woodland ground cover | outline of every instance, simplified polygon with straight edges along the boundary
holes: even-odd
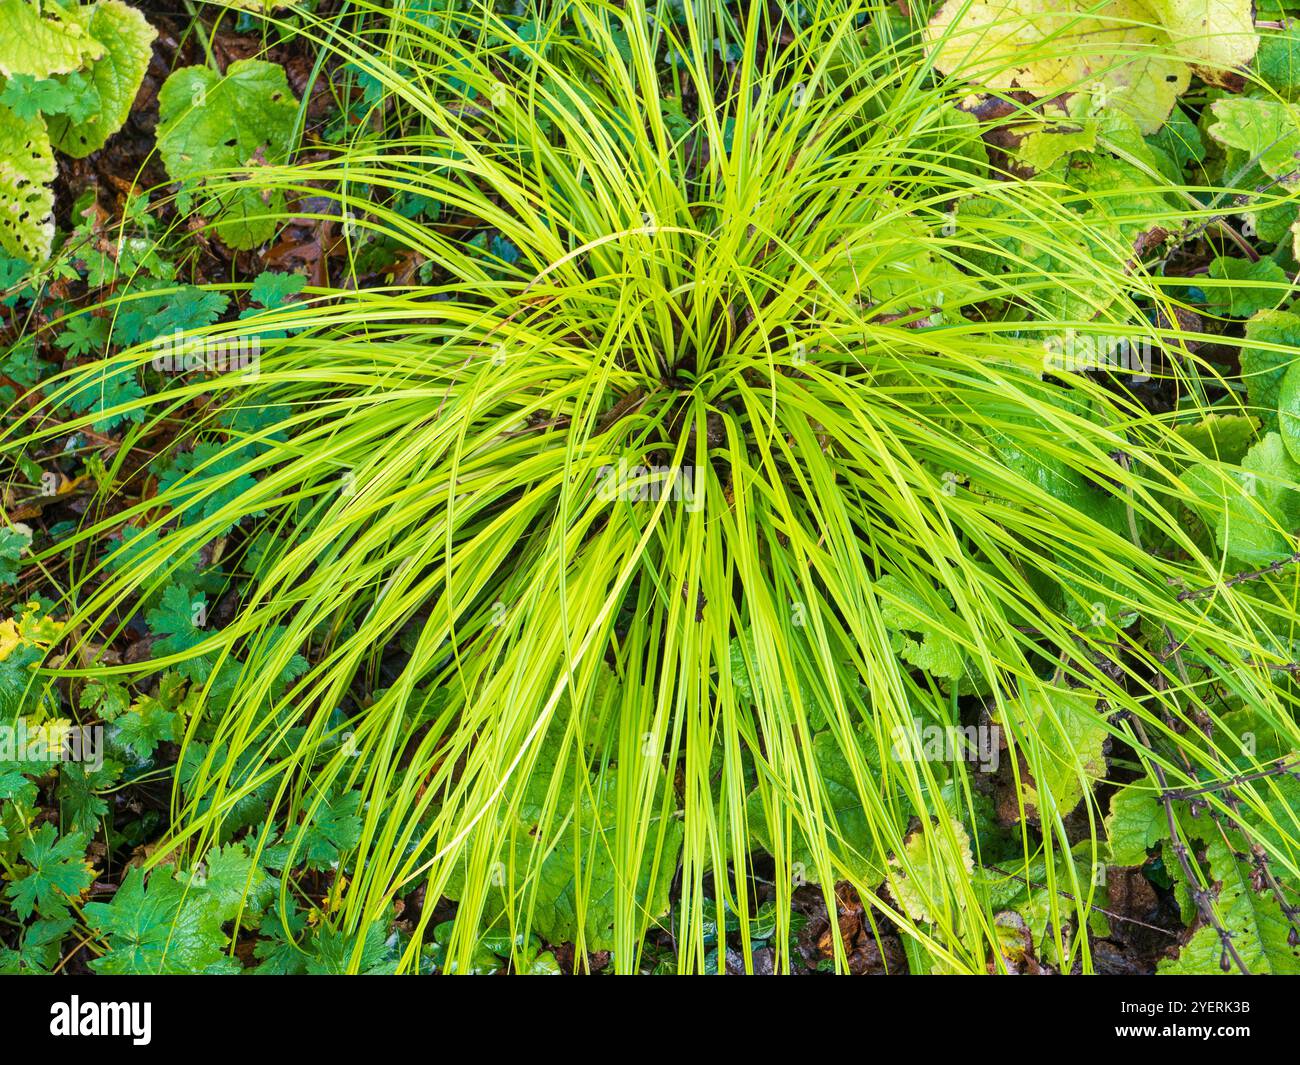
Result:
[[[0,0],[0,506],[0,972],[446,972],[1295,973],[1300,970],[1300,587],[1300,199],[1300,5],[1129,0],[954,0],[941,4],[412,0],[195,3]]]

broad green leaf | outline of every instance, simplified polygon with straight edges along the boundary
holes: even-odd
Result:
[[[1026,134],[1015,154],[1019,160],[1040,172],[1048,170],[1065,156],[1077,151],[1093,151],[1097,146],[1097,127],[1095,121],[1083,120],[1078,129],[1046,129]]]
[[[1140,866],[1148,860],[1148,850],[1169,836],[1168,820],[1162,805],[1150,788],[1131,785],[1120,789],[1111,797],[1109,813],[1105,819],[1106,833],[1110,847],[1112,863],[1119,866]]]
[[[1104,744],[1108,734],[1103,719],[1096,706],[1096,696],[1080,691],[1056,691],[1050,695],[1037,691],[1027,699],[1018,699],[1008,705],[1010,721],[1018,738],[1028,734],[1036,736],[1041,760],[1040,779],[1024,781],[1024,799],[1027,811],[1040,818],[1039,805],[1046,795],[1061,816],[1068,814],[1080,801],[1093,782],[1106,776]],[[1022,738],[1021,749],[1033,772],[1033,762]]]
[[[39,118],[23,121],[4,105],[0,105],[0,248],[30,263],[42,263],[49,256],[54,233],[52,180],[57,172],[48,135],[43,121]]]
[[[549,943],[574,942],[582,931],[587,950],[611,949],[614,945],[615,916],[620,892],[626,889],[619,880],[617,863],[611,850],[615,823],[616,773],[607,770],[596,784],[594,800],[584,792],[576,830],[567,827],[541,866],[535,882],[534,930]],[[649,842],[638,869],[635,894],[638,910],[653,919],[669,911],[669,889],[676,870],[683,829],[676,819],[667,825],[658,869],[654,869],[654,841],[659,827],[653,823],[648,827]],[[531,850],[531,839],[516,835],[517,845]],[[580,892],[585,901],[585,912],[580,916],[577,901]],[[517,861],[524,856],[517,851]]]
[[[1251,881],[1250,867],[1239,861],[1222,838],[1216,838],[1210,843],[1207,854],[1213,879],[1219,886],[1215,909],[1225,929],[1232,937],[1233,946],[1253,975],[1300,975],[1300,947],[1288,944],[1290,925],[1273,895],[1256,891]],[[1213,974],[1223,972],[1238,973],[1237,967],[1230,963],[1225,970],[1222,942],[1216,930],[1208,925],[1199,929],[1173,960],[1161,961],[1156,972],[1163,975]]]
[[[923,669],[937,677],[953,680],[960,678],[964,672],[964,658],[960,645],[948,634],[963,627],[955,611],[927,600],[911,586],[896,576],[887,574],[877,584],[883,620],[892,632],[891,646],[907,663]]]
[[[1216,471],[1208,467],[1197,467],[1187,473],[1185,480],[1198,497],[1208,503],[1203,515],[1214,527],[1218,544],[1231,557],[1249,564],[1265,564],[1294,552],[1295,534],[1300,525],[1300,465],[1289,454],[1278,433],[1270,432],[1250,449],[1238,470],[1229,470],[1230,482],[1226,484]]]
[[[1294,101],[1300,94],[1300,21],[1292,17],[1281,17],[1282,28],[1278,30],[1262,30],[1260,44],[1254,63],[1254,70],[1266,84],[1284,98]],[[1271,17],[1284,16],[1281,10],[1271,13]]]
[[[1269,177],[1280,178],[1295,173],[1300,167],[1296,154],[1300,149],[1300,129],[1291,106],[1279,100],[1241,97],[1231,97],[1214,101],[1211,108],[1215,121],[1210,124],[1208,133],[1222,144],[1245,152],[1249,159],[1257,162]]]
[[[1280,386],[1278,410],[1280,435],[1291,457],[1296,463],[1300,463],[1300,360],[1287,369]]]
[[[103,954],[89,963],[96,973],[116,975],[210,974],[236,972],[240,965],[225,954],[227,938],[221,928],[221,916],[202,887],[177,881],[169,867],[159,867],[150,874],[146,885],[144,870],[131,868],[110,902],[89,902],[82,908],[90,928],[97,934]]]
[[[874,843],[867,812],[851,768],[838,739],[830,730],[823,730],[813,738],[813,758],[828,801],[825,806],[829,852],[842,866],[841,872],[866,882],[877,880],[884,874],[885,859]],[[774,839],[767,823],[761,790],[756,788],[747,799],[747,818],[749,833],[757,845],[772,854]],[[792,824],[791,861],[802,868],[803,878],[812,883],[819,882],[819,873],[803,828]],[[872,736],[864,729],[854,734],[862,758],[878,775],[880,756]]]
[[[67,20],[57,4],[45,3],[42,14],[29,0],[0,0],[0,76],[27,75],[40,79],[76,70],[103,54],[103,46],[86,32],[85,28],[76,20]]]
[[[1274,307],[1280,299],[1287,295],[1290,279],[1278,264],[1270,258],[1262,258],[1253,263],[1243,258],[1218,256],[1209,265],[1209,277],[1230,282],[1227,286],[1215,287],[1205,286],[1208,304],[1232,317],[1248,318],[1260,311]]]
[[[159,93],[158,147],[169,174],[177,180],[200,184],[218,179],[222,187],[200,205],[200,211],[213,216],[219,237],[233,248],[251,248],[269,239],[275,231],[274,215],[283,202],[282,192],[269,192],[269,202],[263,198],[266,189],[251,179],[245,188],[231,188],[232,179],[242,172],[251,178],[258,167],[286,163],[292,147],[298,106],[281,65],[258,60],[241,60],[231,64],[224,77],[206,67],[185,67],[171,74]]]
[[[149,62],[156,33],[140,12],[118,0],[100,0],[91,6],[73,12],[73,17],[83,25],[90,37],[102,45],[105,53],[90,66],[89,77],[99,95],[100,107],[88,120],[77,122],[62,114],[49,118],[49,131],[54,147],[79,159],[99,149],[126,121]]]
[[[1224,415],[1211,413],[1197,423],[1178,426],[1176,430],[1180,436],[1207,457],[1223,462],[1238,463],[1243,459],[1259,427],[1259,419],[1246,415]]]
[[[1276,429],[1281,383],[1289,367],[1298,361],[1295,349],[1300,347],[1300,316],[1284,311],[1262,311],[1246,322],[1246,345],[1241,349],[1240,360],[1242,376],[1253,413],[1260,418],[1265,429]],[[1250,345],[1251,341],[1277,345],[1284,350],[1268,350]]]
[[[29,528],[20,524],[10,528],[0,527],[0,586],[16,584],[21,565],[21,558],[32,542],[32,534]]]

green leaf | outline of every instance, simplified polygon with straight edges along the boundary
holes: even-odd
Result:
[[[76,20],[67,21],[65,14],[56,4],[46,3],[42,14],[27,0],[0,0],[0,76],[28,75],[40,79],[76,70],[102,54],[103,46],[86,32]]]
[[[960,620],[954,612],[946,607],[926,600],[920,593],[895,575],[885,575],[877,583],[882,618],[892,634],[891,647],[905,661],[938,677],[953,680],[960,678],[964,672],[964,659],[960,647],[949,633],[961,629]]]
[[[69,917],[51,920],[39,920],[28,927],[22,932],[18,950],[0,949],[0,974],[20,975],[29,974],[48,974],[60,958],[60,943],[75,925],[74,919]]]
[[[49,918],[61,918],[67,915],[66,899],[77,897],[93,880],[93,871],[85,860],[85,836],[75,833],[59,838],[53,825],[45,822],[22,843],[18,851],[28,867],[25,872],[20,872],[6,888],[5,894],[12,900],[13,910],[24,920],[36,911]]]
[[[1226,931],[1232,936],[1233,946],[1253,975],[1300,975],[1300,947],[1288,944],[1290,925],[1274,896],[1257,892],[1253,886],[1249,867],[1238,860],[1223,839],[1215,838],[1206,850],[1212,876],[1219,886],[1215,908]],[[1199,929],[1173,960],[1160,961],[1156,972],[1161,975],[1238,973],[1235,963],[1223,967],[1224,953],[1220,937],[1213,927],[1208,925]]]
[[[966,878],[973,872],[974,864],[969,835],[959,821],[950,817],[949,826],[956,838],[959,851],[959,868],[944,860],[941,845],[931,848],[927,847],[927,834],[940,835],[940,830],[935,823],[928,829],[920,828],[910,834],[904,842],[904,849],[911,872],[902,871],[900,859],[892,858],[890,864],[901,869],[891,881],[891,889],[901,907],[915,921],[925,923],[932,921],[934,917],[929,911],[928,902],[950,894],[952,884]],[[957,902],[961,904],[962,896],[957,895]]]
[[[263,861],[268,868],[281,870],[301,865],[314,870],[327,870],[338,865],[345,854],[360,841],[362,826],[360,812],[361,792],[349,791],[339,795],[329,796],[319,806],[306,824],[295,826],[282,842],[264,848]]]
[[[255,862],[245,843],[237,842],[215,847],[206,854],[200,867],[189,875],[177,873],[178,881],[203,887],[213,911],[222,922],[233,920],[242,910],[245,917],[258,917],[275,895],[276,880]]]
[[[87,313],[81,313],[67,319],[64,331],[56,337],[56,344],[73,356],[81,356],[102,353],[109,338],[110,324],[107,319]]]
[[[110,814],[108,801],[95,792],[110,789],[118,780],[121,770],[120,764],[114,761],[106,761],[97,771],[83,763],[68,761],[60,765],[60,779],[56,792],[62,819],[75,831],[90,837],[99,828],[101,820]]]
[[[115,975],[220,974],[238,971],[240,965],[225,954],[226,940],[219,914],[204,890],[175,880],[167,866],[154,869],[146,885],[144,871],[138,867],[130,870],[110,903],[92,902],[82,908],[90,927],[108,945],[105,954],[89,963],[96,973]]]
[[[1238,463],[1243,459],[1259,427],[1258,419],[1245,415],[1224,415],[1211,413],[1197,423],[1178,426],[1176,430],[1180,436],[1207,457],[1223,462]]]
[[[1024,799],[1027,811],[1041,819],[1040,805],[1048,801],[1063,818],[1084,798],[1086,784],[1090,790],[1093,781],[1106,777],[1104,743],[1108,735],[1103,718],[1096,708],[1097,697],[1082,691],[1057,691],[1049,696],[1041,691],[1008,704],[1009,717],[1018,738],[1028,734],[1036,737],[1041,759],[1041,768],[1034,780],[1024,782]],[[1033,762],[1022,738],[1021,749],[1033,773]]]
[[[286,163],[293,145],[297,107],[282,65],[257,60],[241,60],[231,64],[224,78],[207,67],[185,67],[171,74],[159,94],[160,119],[157,139],[159,151],[170,175],[177,180],[202,183],[225,172],[252,172],[259,166]],[[282,192],[270,192],[270,203],[263,201],[263,189],[251,180],[246,188],[230,189],[227,185],[202,204],[200,210],[215,217],[217,234],[233,248],[252,248],[270,238],[275,230],[274,214],[283,204]]]
[[[112,734],[113,741],[120,747],[129,750],[141,761],[148,759],[160,741],[177,742],[182,738],[184,719],[177,709],[152,696],[145,695],[140,698],[129,711],[118,718],[114,723]]]
[[[824,806],[829,851],[850,874],[864,881],[877,880],[884,876],[885,857],[874,844],[871,823],[851,767],[836,736],[830,730],[822,730],[813,739],[813,755],[818,777],[826,791],[827,801]],[[754,843],[769,853],[773,853],[773,837],[767,822],[761,789],[755,789],[747,799],[748,830]],[[819,872],[803,829],[797,824],[792,827],[791,862],[802,867],[803,879],[813,883],[819,882]],[[880,755],[872,735],[864,728],[854,733],[861,757],[873,768],[880,767]]]
[[[144,396],[135,368],[124,364],[113,365],[106,363],[101,366],[92,365],[95,369],[83,376],[78,387],[69,395],[63,398],[63,405],[75,412],[96,414],[94,428],[100,432],[108,432],[124,422],[140,422],[143,418],[143,411],[138,408],[111,412]]]
[[[1300,463],[1300,361],[1296,361],[1283,376],[1279,390],[1278,405],[1279,429],[1281,437],[1291,457],[1296,463]]]
[[[21,120],[32,120],[43,114],[48,115],[61,112],[76,106],[77,95],[70,86],[57,78],[37,79],[27,75],[16,75],[9,79],[0,95],[0,103],[10,108]]]
[[[1169,836],[1168,822],[1162,805],[1151,789],[1133,785],[1119,789],[1111,798],[1109,815],[1105,818],[1106,834],[1109,842],[1112,863],[1119,866],[1140,866],[1148,860],[1148,850]]]
[[[344,975],[352,971],[352,963],[357,936],[327,928],[321,929],[314,942],[315,952],[307,963],[306,970],[309,975]],[[379,923],[372,923],[366,929],[356,970],[363,975],[384,975],[394,971],[396,959],[392,949],[386,940],[383,925]]]
[[[575,825],[565,829],[542,864],[535,882],[534,931],[549,943],[574,942],[582,932],[587,950],[606,950],[614,948],[615,916],[620,893],[625,890],[610,845],[615,821],[616,772],[608,769],[595,784],[594,797],[584,789]],[[659,826],[655,822],[648,826],[649,843],[638,867],[635,894],[638,910],[653,919],[669,911],[669,889],[677,867],[677,857],[682,841],[682,826],[675,819],[664,828],[664,840],[658,868],[654,868],[654,842]],[[516,844],[525,860],[531,850],[530,825],[521,822],[516,831]],[[579,892],[586,903],[580,915],[578,903]],[[657,813],[650,821],[659,821]]]
[[[1272,258],[1262,258],[1253,263],[1245,259],[1223,256],[1218,256],[1211,262],[1208,272],[1210,278],[1226,280],[1234,283],[1223,287],[1205,287],[1208,305],[1225,311],[1230,317],[1248,318],[1260,311],[1272,308],[1287,292],[1290,280],[1287,274]],[[1266,282],[1267,286],[1255,283]]]
[[[1293,101],[1300,95],[1300,23],[1294,18],[1281,18],[1282,30],[1267,30],[1262,32],[1260,46],[1254,62],[1254,69],[1262,80],[1284,98]]]
[[[1210,466],[1197,467],[1187,474],[1184,480],[1204,503],[1203,516],[1213,527],[1219,544],[1231,557],[1249,564],[1265,564],[1292,553],[1295,533],[1300,526],[1300,465],[1291,458],[1278,432],[1267,434],[1249,450],[1239,469],[1229,469],[1227,482]]]
[[[305,286],[307,278],[300,274],[279,272],[267,270],[259,274],[250,288],[250,299],[267,309],[276,309],[288,305],[291,297],[298,294]]]
[[[179,453],[159,477],[160,491],[178,489],[177,498],[183,498],[186,490],[193,502],[184,502],[181,506],[182,513],[192,516],[211,517],[245,492],[256,487],[256,480],[245,472],[216,488],[211,483],[240,468],[242,458],[238,451],[207,440],[195,447],[193,451]],[[204,493],[200,503],[200,493]]]
[[[1262,311],[1247,321],[1245,333],[1248,344],[1241,349],[1240,360],[1242,376],[1253,413],[1260,418],[1266,430],[1277,428],[1281,381],[1290,366],[1299,361],[1295,350],[1300,347],[1300,316],[1284,311]],[[1251,341],[1279,345],[1284,351],[1267,350],[1249,345]]]
[[[32,541],[32,533],[24,526],[10,528],[0,527],[0,585],[12,585],[16,583],[21,567],[21,557],[29,547]]]
[[[1231,97],[1212,102],[1211,109],[1215,119],[1207,131],[1222,144],[1242,150],[1272,178],[1295,174],[1300,168],[1296,155],[1300,148],[1300,129],[1288,104],[1276,100],[1241,97]]]
[[[48,135],[44,123],[38,118],[24,120],[0,103],[0,244],[7,252],[31,263],[42,263],[49,257],[54,231],[52,190],[49,184],[57,172]],[[4,18],[0,8],[0,22]]]
[[[91,6],[74,10],[72,16],[103,49],[103,55],[95,60],[89,71],[90,81],[98,95],[99,107],[93,115],[80,120],[69,115],[53,117],[48,124],[53,146],[73,157],[82,158],[101,148],[126,121],[148,66],[156,33],[141,13],[118,0],[99,0]]]

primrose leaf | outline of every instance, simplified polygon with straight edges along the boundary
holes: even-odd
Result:
[[[1300,22],[1294,18],[1281,18],[1281,30],[1263,31],[1255,61],[1255,70],[1264,82],[1286,99],[1294,101],[1300,93]],[[1277,17],[1270,13],[1270,18]]]
[[[1214,838],[1207,850],[1212,879],[1219,885],[1215,907],[1226,931],[1231,935],[1234,948],[1252,974],[1300,975],[1300,946],[1292,946],[1288,941],[1290,925],[1273,895],[1258,893],[1252,885],[1250,868],[1239,861],[1223,838]],[[1156,972],[1161,975],[1180,975],[1238,971],[1229,958],[1226,968],[1222,943],[1217,930],[1208,925],[1199,929],[1179,951],[1177,958],[1159,962]]]
[[[1295,349],[1300,348],[1300,316],[1284,311],[1262,311],[1247,321],[1245,330],[1247,345],[1242,348],[1240,356],[1241,373],[1253,413],[1260,418],[1265,429],[1277,429],[1281,382],[1289,367],[1298,361]],[[1268,350],[1250,345],[1251,341],[1277,345],[1287,350]]]
[[[1105,741],[1108,735],[1102,715],[1096,709],[1097,697],[1083,692],[1055,690],[1050,695],[1040,690],[1008,704],[1010,722],[1014,725],[1023,757],[1029,759],[1025,735],[1036,736],[1041,762],[1040,775],[1023,782],[1023,795],[1027,813],[1038,818],[1042,804],[1050,802],[1063,817],[1075,808],[1095,781],[1106,776]]]
[[[82,158],[101,148],[126,121],[148,66],[156,33],[140,12],[118,0],[99,0],[88,7],[73,9],[69,16],[82,25],[88,35],[102,47],[104,53],[90,66],[89,79],[98,96],[99,106],[93,114],[79,120],[67,114],[49,119],[49,131],[54,146],[74,158]]]
[[[1210,306],[1223,309],[1231,317],[1248,318],[1260,311],[1272,308],[1287,291],[1290,279],[1278,264],[1270,258],[1262,258],[1253,263],[1245,259],[1223,256],[1218,256],[1210,264],[1208,272],[1211,278],[1232,282],[1229,286],[1211,288],[1206,286],[1207,301]],[[1258,284],[1263,281],[1267,286]]]
[[[1105,819],[1106,833],[1109,842],[1112,863],[1119,866],[1140,866],[1147,861],[1149,849],[1155,846],[1170,835],[1162,805],[1150,789],[1131,785],[1122,788],[1111,797],[1109,813]]]
[[[68,914],[65,899],[77,897],[92,882],[94,873],[84,858],[86,838],[76,833],[59,838],[53,825],[45,822],[19,848],[20,857],[27,863],[27,871],[18,874],[6,889],[6,895],[11,899],[14,911],[25,921],[37,909],[44,917],[61,918]]]
[[[1224,145],[1241,150],[1270,177],[1281,178],[1296,174],[1300,167],[1297,155],[1300,150],[1300,129],[1287,102],[1275,100],[1241,97],[1231,97],[1214,101],[1210,107],[1215,120],[1208,128],[1209,134]]]
[[[0,0],[0,76],[28,75],[40,79],[80,69],[88,60],[99,58],[104,47],[86,32],[77,21],[65,21],[65,12],[56,4],[45,4],[42,13],[27,0]]]
[[[282,65],[258,60],[242,60],[232,63],[223,77],[207,67],[191,66],[173,72],[159,92],[160,118],[157,139],[159,151],[170,175],[176,180],[200,183],[217,178],[222,186],[200,209],[215,218],[217,235],[234,249],[249,249],[269,239],[275,231],[274,214],[283,202],[283,192],[272,191],[264,201],[263,190],[248,180],[243,188],[230,188],[232,172],[248,172],[260,166],[286,163],[292,148],[298,108]]]
[[[1231,557],[1250,564],[1265,564],[1292,553],[1295,534],[1300,525],[1300,466],[1288,452],[1278,432],[1269,432],[1251,448],[1238,469],[1229,470],[1227,483],[1209,466],[1196,467],[1185,476],[1186,482],[1206,505],[1202,514],[1214,527],[1219,546]]]
[[[883,621],[892,633],[891,648],[910,664],[941,678],[956,679],[963,675],[964,667],[961,648],[949,633],[959,628],[959,619],[953,611],[929,602],[910,585],[894,575],[885,575],[877,584]]]
[[[1296,463],[1300,463],[1300,362],[1296,362],[1287,371],[1280,384],[1278,410],[1280,435],[1291,457]]]
[[[928,838],[942,834],[936,822],[929,829],[919,828],[904,841],[904,849],[910,872],[903,870],[900,859],[893,857],[890,864],[899,870],[891,881],[891,890],[902,908],[912,920],[923,923],[931,922],[935,916],[928,908],[932,902],[947,895],[954,895],[959,906],[964,896],[950,890],[951,886],[967,877],[975,869],[970,838],[962,824],[950,816],[949,827],[956,838],[960,869],[945,861],[942,842],[933,848],[927,846]]]
[[[1259,419],[1246,415],[1227,415],[1211,413],[1197,423],[1178,426],[1175,431],[1207,457],[1221,462],[1238,463],[1243,459],[1259,427]]]
[[[0,248],[30,263],[41,263],[49,257],[54,231],[52,181],[57,171],[44,121],[37,117],[24,120],[7,107],[0,103]],[[5,16],[0,8],[0,25]]]

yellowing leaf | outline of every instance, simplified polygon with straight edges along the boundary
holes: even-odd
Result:
[[[77,70],[88,60],[97,58],[103,53],[103,46],[88,34],[78,22],[43,16],[29,0],[0,0],[0,76],[10,77],[18,73],[40,79]],[[60,11],[56,4],[46,3],[46,15]]]
[[[904,849],[911,872],[902,871],[902,862],[897,858],[891,858],[891,865],[901,871],[891,880],[891,890],[902,908],[912,920],[927,924],[935,919],[938,901],[950,895],[955,897],[957,905],[961,906],[964,896],[951,890],[955,883],[965,881],[974,868],[970,839],[965,829],[957,820],[949,818],[949,826],[957,844],[958,854],[952,856],[946,836],[936,824],[915,831],[904,841]]]
[[[1260,45],[1254,26],[1252,0],[1146,0],[1163,24],[1177,50],[1193,64],[1195,72],[1205,80],[1217,84],[1224,84],[1232,70],[1249,65]]]
[[[141,13],[118,0],[100,0],[95,5],[73,12],[73,17],[83,25],[90,36],[104,47],[105,54],[90,66],[89,77],[99,94],[101,105],[97,113],[84,122],[74,122],[64,114],[49,118],[50,135],[55,148],[80,159],[99,149],[125,123],[148,65],[156,33]]]
[[[32,263],[42,263],[49,255],[54,232],[53,210],[53,193],[49,184],[57,172],[48,135],[41,119],[22,120],[7,107],[0,103],[0,247],[12,255]]]
[[[935,45],[934,64],[941,73],[959,75],[994,90],[1020,89],[1044,98],[1070,92],[1091,94],[1095,108],[1113,107],[1131,116],[1146,134],[1156,131],[1168,117],[1178,96],[1187,89],[1191,75],[1186,62],[1171,54],[1170,38],[1154,13],[1142,0],[1114,0],[1099,9],[1089,0],[973,0],[948,0],[931,20],[926,36]]]

